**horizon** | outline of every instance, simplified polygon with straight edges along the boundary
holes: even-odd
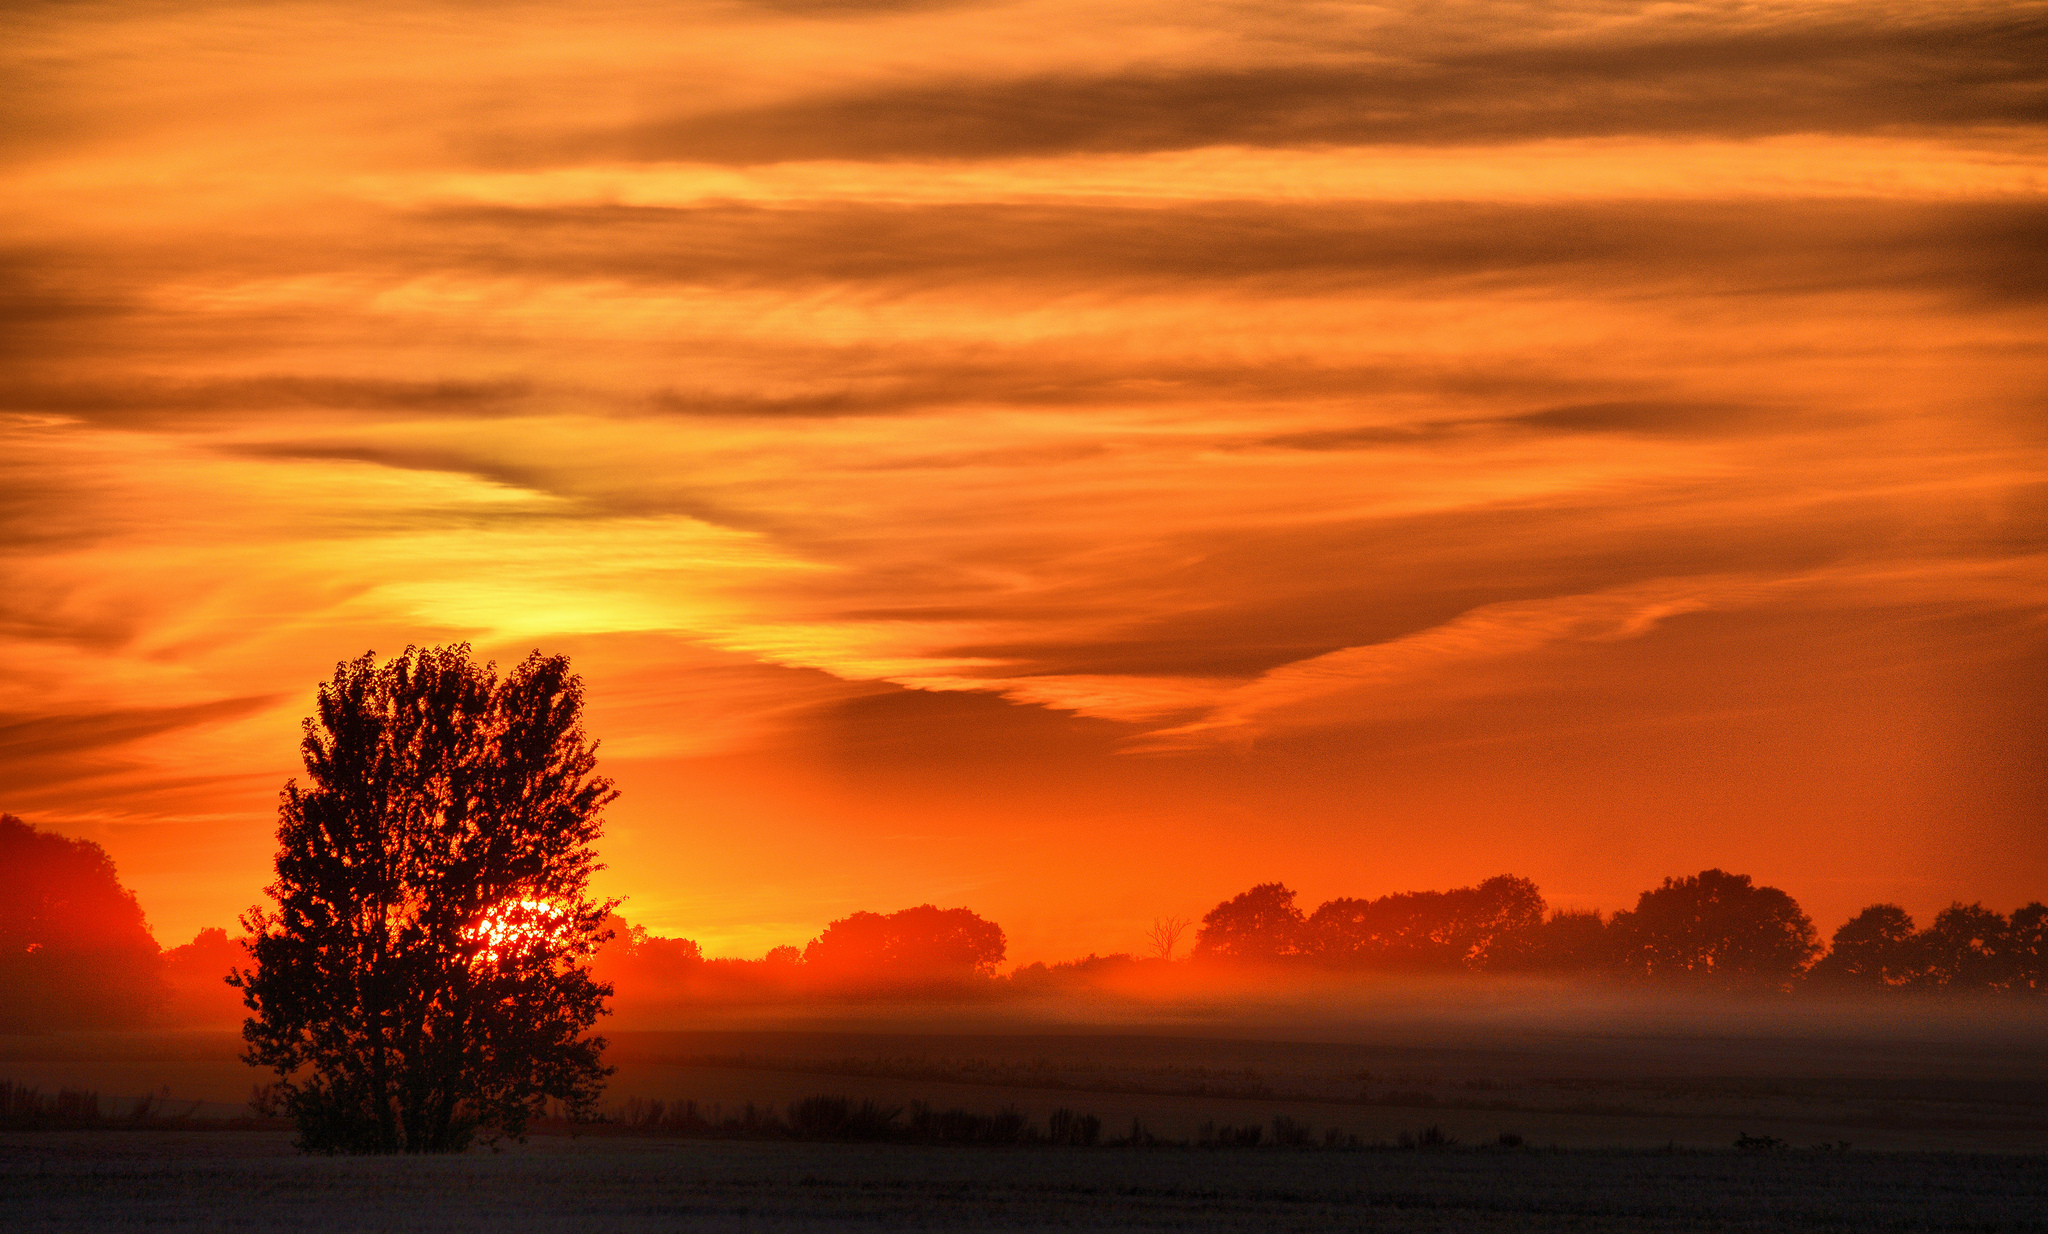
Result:
[[[2007,912],[2048,895],[2048,300],[2040,6],[1980,1],[1903,14],[1858,0],[1615,10],[1603,4],[1418,5],[616,2],[563,11],[228,1],[195,9],[48,5],[0,17],[11,102],[0,248],[0,811],[106,849],[165,948],[235,922],[263,894],[303,719],[338,660],[462,641],[504,666],[539,648],[583,676],[599,772],[617,781],[593,890],[652,933],[751,959],[858,911],[967,906],[1006,930],[1010,966],[1142,950],[1144,929],[1277,879],[1307,904],[1528,877],[1554,908],[1625,910],[1662,879],[1718,867],[1792,894],[1825,938],[1866,905],[1898,903],[1923,925],[1953,901]]]

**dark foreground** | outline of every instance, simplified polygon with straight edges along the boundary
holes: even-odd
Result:
[[[542,1136],[507,1151],[437,1159],[334,1159],[294,1157],[280,1132],[105,1132],[0,1134],[0,1210],[10,1231],[259,1229],[544,1231],[942,1229],[946,1230],[1805,1231],[2048,1231],[2048,1157],[1793,1151],[1780,1153],[1498,1150],[1436,1152],[932,1147]]]

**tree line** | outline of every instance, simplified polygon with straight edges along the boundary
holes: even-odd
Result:
[[[1354,971],[1608,974],[1617,978],[1781,990],[1808,987],[1845,991],[2048,992],[2048,906],[2031,901],[2007,917],[1979,904],[1953,904],[1923,929],[1898,905],[1880,904],[1864,909],[1821,946],[1813,922],[1788,893],[1741,875],[1712,868],[1641,892],[1634,907],[1604,916],[1596,910],[1550,910],[1534,882],[1505,874],[1471,887],[1391,894],[1372,899],[1337,897],[1304,914],[1284,883],[1263,883],[1217,905],[1202,919],[1194,949],[1194,960]]]
[[[1470,887],[1331,899],[1305,913],[1282,883],[1264,883],[1219,903],[1200,920],[1191,957],[1172,961],[1173,938],[1157,939],[1151,956],[1116,953],[1000,971],[1008,950],[1003,928],[967,908],[919,905],[888,913],[860,911],[832,921],[804,946],[778,946],[759,959],[709,958],[691,939],[660,936],[611,912],[593,972],[628,1008],[702,1000],[1024,994],[1176,972],[1199,983],[1202,971],[1244,966],[1298,972],[1415,974],[1470,973],[1550,975],[1765,989],[1891,993],[2048,993],[2048,908],[2034,901],[2005,916],[1980,904],[1953,904],[1921,927],[1897,904],[1871,905],[1835,931],[1827,946],[1790,894],[1714,868],[1647,890],[1627,910],[1551,909],[1532,880],[1503,874]],[[250,959],[241,941],[214,927],[179,947],[160,950],[137,903],[98,844],[39,831],[13,816],[0,815],[0,1031],[240,1020],[246,1008],[221,978]]]

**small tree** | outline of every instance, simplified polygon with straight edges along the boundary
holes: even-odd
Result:
[[[1146,936],[1152,946],[1154,954],[1160,960],[1171,961],[1179,940],[1188,927],[1192,924],[1189,918],[1178,914],[1162,918],[1156,918],[1151,928],[1147,931]]]
[[[564,658],[534,654],[503,678],[461,646],[408,650],[380,668],[371,654],[341,665],[321,688],[301,746],[309,783],[288,782],[282,794],[273,910],[258,906],[243,919],[255,965],[229,978],[245,992],[245,1061],[277,1070],[277,1091],[306,1151],[385,1153],[459,1151],[476,1131],[517,1136],[550,1098],[580,1108],[593,1102],[608,1070],[599,1064],[602,1038],[585,1038],[612,990],[591,979],[587,960],[608,934],[603,923],[612,906],[587,895],[604,805],[616,796],[581,728],[582,689]]]

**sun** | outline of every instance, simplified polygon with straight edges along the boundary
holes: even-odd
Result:
[[[478,921],[465,931],[466,938],[483,944],[474,957],[475,963],[496,965],[530,952],[543,943],[563,937],[567,914],[559,907],[546,901],[522,898],[504,901],[485,911]]]

